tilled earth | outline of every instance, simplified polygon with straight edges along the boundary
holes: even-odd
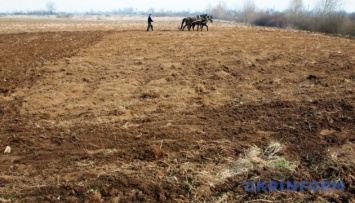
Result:
[[[217,21],[207,30],[197,32],[177,31],[180,21],[160,21],[156,18],[154,32],[145,32],[145,23],[136,21],[116,23],[108,22],[112,27],[92,22],[94,27],[77,26],[68,28],[65,23],[53,21],[51,25],[61,26],[62,30],[47,27],[29,32],[13,29],[15,24],[40,26],[48,21],[0,21],[0,141],[1,151],[9,145],[12,152],[0,154],[0,202],[226,202],[355,202],[355,41],[349,38],[294,31],[245,27]],[[344,192],[313,193],[309,191],[301,192],[247,193],[241,183],[246,180],[287,180],[304,181],[341,180],[346,184]],[[237,163],[255,145],[264,151],[271,142],[279,142],[283,146],[278,155],[297,165],[295,171],[254,163],[254,167],[245,170]],[[76,22],[68,20],[69,26]]]

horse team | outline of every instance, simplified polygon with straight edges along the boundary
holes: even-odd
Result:
[[[207,29],[208,32],[208,24],[207,26],[208,21],[212,23],[213,23],[212,16],[206,15],[208,14],[202,14],[204,15],[199,15],[195,17],[187,17],[182,20],[181,26],[180,30],[183,31],[187,26],[189,31],[190,31],[192,27],[193,31],[194,31],[195,26],[197,26],[197,32],[199,29],[200,28],[202,32],[204,25]]]

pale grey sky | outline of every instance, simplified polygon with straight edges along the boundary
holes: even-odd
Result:
[[[93,10],[96,11],[109,11],[131,7],[140,11],[146,11],[151,8],[153,8],[157,11],[162,10],[160,9],[177,11],[179,10],[200,11],[204,11],[209,5],[216,6],[220,1],[225,3],[229,8],[237,9],[241,9],[245,1],[246,0],[186,0],[188,1],[182,0],[0,0],[0,12],[13,11],[45,10],[47,1],[54,1],[58,12],[59,11],[77,11],[81,12]],[[282,11],[288,8],[290,0],[253,0],[258,9],[273,9]],[[355,0],[343,0],[342,10],[345,10],[349,12],[355,12]],[[319,0],[302,0],[308,9],[312,10]]]

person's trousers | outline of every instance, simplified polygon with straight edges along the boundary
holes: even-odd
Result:
[[[148,23],[148,27],[147,30],[148,32],[150,28],[153,32],[153,25],[150,23]]]

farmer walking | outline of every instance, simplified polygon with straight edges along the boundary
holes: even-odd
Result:
[[[151,17],[151,14],[149,14],[148,20],[148,24],[147,33],[151,27],[152,32],[153,31],[153,27],[152,22],[154,22]]]

